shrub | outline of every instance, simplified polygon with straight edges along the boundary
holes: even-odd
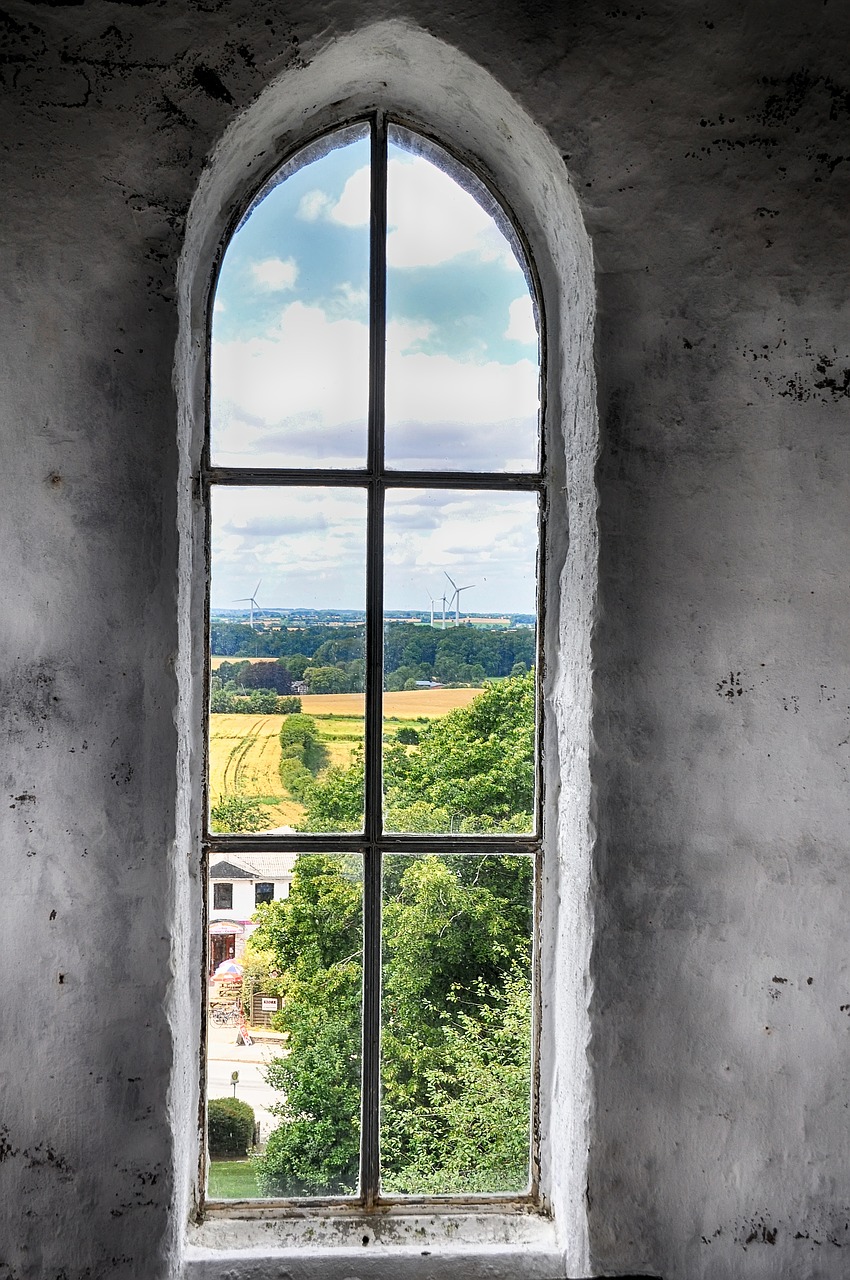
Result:
[[[217,832],[255,832],[264,830],[268,822],[268,812],[259,797],[240,795],[224,795],[211,809],[211,828]]]
[[[242,1100],[234,1098],[219,1098],[210,1100],[208,1104],[208,1136],[209,1152],[210,1156],[229,1155],[246,1155],[252,1144],[255,1124],[255,1117],[253,1108]]]
[[[308,788],[313,785],[313,776],[309,769],[297,758],[285,756],[280,760],[279,771],[282,784],[296,800],[302,801]]]

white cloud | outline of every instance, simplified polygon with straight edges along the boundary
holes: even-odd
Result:
[[[365,453],[365,427],[368,397],[368,325],[358,320],[328,315],[323,309],[298,301],[283,308],[277,325],[264,335],[240,341],[212,343],[213,449],[218,465],[362,465]],[[513,364],[463,362],[443,353],[429,354],[410,350],[411,345],[430,331],[425,323],[400,323],[389,326],[386,399],[388,452],[394,465],[446,465],[520,469],[535,464],[538,398],[537,362],[523,359]]]
[[[258,578],[263,579],[258,601],[265,607],[304,605],[323,608],[338,603],[339,607],[364,608],[365,591],[365,498],[362,491],[303,489],[218,489],[213,492],[212,549],[212,580],[213,602],[216,607],[232,607],[233,602],[251,589]]]
[[[456,423],[473,425],[495,423],[537,415],[538,373],[536,362],[524,359],[509,365],[490,360],[484,363],[463,362],[443,353],[405,353],[404,349],[388,344],[387,367],[386,414],[388,422]]]
[[[446,570],[459,586],[469,586],[462,596],[462,611],[505,609],[530,611],[534,608],[537,537],[537,504],[532,494],[455,493],[450,501],[435,493],[409,492],[388,497],[386,535],[387,597],[400,607],[420,606],[430,596],[452,595],[452,590],[444,574]]]
[[[230,607],[263,579],[258,602],[267,608],[296,606],[364,608],[366,499],[362,489],[317,488],[253,489],[222,487],[213,490],[212,567],[213,604],[217,607]],[[386,514],[386,584],[388,608],[426,608],[429,593],[437,597],[452,591],[443,575],[445,569],[459,585],[472,585],[462,598],[463,612],[534,609],[537,505],[534,494],[431,490],[402,490],[388,494]]]
[[[303,465],[310,462],[342,465],[365,455],[365,425],[368,397],[368,324],[345,318],[330,319],[321,308],[298,301],[283,309],[278,324],[264,335],[242,341],[212,343],[213,445],[217,460],[224,465]],[[277,441],[268,440],[271,432],[277,435]]]
[[[251,272],[255,285],[271,292],[285,291],[291,289],[294,285],[298,275],[298,267],[293,259],[270,258],[251,264]]]
[[[509,310],[509,322],[504,334],[504,338],[526,344],[537,343],[538,338],[530,295],[526,294],[512,301]]]
[[[298,205],[297,215],[300,219],[311,222],[316,221],[327,213],[333,202],[327,193],[319,189],[314,189],[304,195]]]
[[[387,353],[394,352],[401,354],[408,352],[411,346],[430,337],[434,331],[434,326],[427,320],[394,319],[388,321],[386,326],[387,338]]]
[[[334,221],[349,227],[368,225],[370,214],[370,200],[371,178],[369,166],[364,166],[353,174],[346,182],[338,201],[334,205],[328,199],[328,216]]]
[[[367,289],[356,288],[349,282],[344,282],[337,287],[335,298],[338,298],[351,315],[360,315],[363,319],[368,318],[369,294]]]
[[[226,311],[226,307],[224,302],[217,298],[214,303],[213,310],[215,314],[221,314]]]
[[[520,268],[507,241],[490,215],[450,176],[422,157],[408,159],[393,158],[388,161],[387,222],[387,262],[390,267],[405,268],[436,266],[471,253],[484,262],[494,262],[519,272]],[[363,226],[369,221],[370,171],[364,166],[348,179],[338,201],[328,209],[329,218],[346,226]],[[326,209],[317,205],[317,216]]]

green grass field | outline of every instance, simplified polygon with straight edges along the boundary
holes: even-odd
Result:
[[[238,1199],[257,1198],[260,1194],[251,1162],[247,1159],[233,1160],[214,1159],[210,1162],[207,1194],[212,1199]]]

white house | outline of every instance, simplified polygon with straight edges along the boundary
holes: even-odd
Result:
[[[209,974],[213,973],[219,964],[228,959],[239,959],[244,950],[245,942],[255,927],[252,917],[260,904],[288,897],[296,857],[295,853],[257,852],[246,855],[219,856],[210,866],[209,879]]]

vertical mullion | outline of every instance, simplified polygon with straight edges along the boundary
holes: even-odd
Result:
[[[380,1022],[381,950],[381,855],[378,843],[382,829],[382,754],[384,433],[386,209],[386,120],[379,111],[372,122],[371,143],[369,407],[368,469],[370,474],[367,531],[367,563],[365,717],[365,832],[368,844],[364,857],[364,937],[360,1193],[366,1208],[373,1206],[379,1193]]]

